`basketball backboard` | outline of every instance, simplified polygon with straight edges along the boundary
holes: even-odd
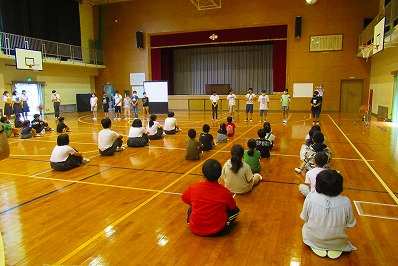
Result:
[[[15,51],[16,68],[18,69],[27,70],[31,70],[42,71],[43,69],[43,65],[42,52],[40,51],[22,49],[16,48]]]
[[[385,17],[384,17],[375,25],[374,30],[373,53],[373,55],[383,50],[384,48],[385,27]]]

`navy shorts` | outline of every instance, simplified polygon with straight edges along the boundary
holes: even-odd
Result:
[[[253,104],[246,104],[246,113],[250,113],[248,112],[253,113]]]

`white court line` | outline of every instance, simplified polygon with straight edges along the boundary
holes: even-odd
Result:
[[[333,119],[332,119],[329,114],[328,116],[330,119],[341,133],[351,145],[369,169],[374,175],[380,183],[386,190],[395,202],[398,204],[398,199],[393,192],[387,185],[384,181],[378,174],[365,158],[361,153],[346,135]]]
[[[391,207],[398,208],[398,206],[396,205],[386,204],[370,202],[360,201],[354,201],[354,204],[359,215],[362,216],[370,217],[375,218],[379,218],[393,220],[398,220],[398,217],[392,217],[379,215],[375,215],[365,214],[360,205],[363,203],[366,204],[379,205],[383,206],[387,206]]]

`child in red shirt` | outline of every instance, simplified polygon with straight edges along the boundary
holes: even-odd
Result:
[[[187,222],[189,225],[192,232],[201,236],[210,236],[221,235],[228,232],[226,230],[238,216],[240,211],[230,191],[222,185],[218,183],[218,180],[221,175],[222,167],[218,160],[210,159],[203,164],[202,171],[204,175],[205,182],[196,183],[192,185],[183,193],[182,198],[183,202],[189,205]]]
[[[235,133],[235,127],[236,127],[234,123],[233,122],[233,118],[231,117],[227,117],[227,121],[226,125],[227,135],[228,137],[232,137]]]

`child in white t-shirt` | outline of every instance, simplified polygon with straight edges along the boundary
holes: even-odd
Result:
[[[97,111],[98,103],[98,99],[95,93],[93,93],[91,98],[90,99],[90,104],[91,110],[93,114],[93,119],[96,120],[97,118]]]
[[[322,152],[317,152],[314,159],[315,161],[315,168],[312,169],[306,173],[305,182],[305,184],[300,184],[299,186],[299,190],[305,197],[311,192],[316,192],[315,186],[316,184],[316,178],[318,174],[319,173],[324,170],[325,170],[324,166],[328,163],[329,158],[327,154],[326,153],[321,151]],[[307,186],[310,185],[310,188]]]
[[[181,131],[177,123],[177,121],[175,117],[174,118],[175,114],[174,112],[170,112],[169,111],[168,116],[165,120],[164,127],[164,132],[167,134],[174,134],[177,132]]]
[[[139,147],[148,146],[149,144],[148,133],[146,129],[142,126],[142,122],[139,118],[133,120],[132,127],[130,127],[128,139],[127,143],[128,147]]]
[[[164,136],[163,131],[163,127],[157,120],[156,122],[157,117],[155,114],[151,114],[153,115],[150,115],[150,120],[148,123],[147,128],[148,134],[148,138],[151,140],[161,139]]]
[[[53,170],[60,171],[64,171],[72,169],[81,166],[81,164],[89,162],[89,159],[83,158],[82,154],[75,149],[69,146],[69,134],[60,134],[57,138],[57,146],[53,150],[50,159],[50,165]]]
[[[107,117],[103,119],[102,118],[101,123],[104,129],[100,131],[98,135],[98,143],[99,153],[103,156],[111,156],[117,151],[123,151],[125,147],[122,147],[123,141],[123,136],[114,131],[113,132],[110,128],[112,123],[110,119]]]
[[[259,96],[258,101],[260,105],[259,107],[260,115],[260,122],[266,121],[267,114],[268,110],[269,96],[267,95],[265,90],[262,90],[262,94]]]

